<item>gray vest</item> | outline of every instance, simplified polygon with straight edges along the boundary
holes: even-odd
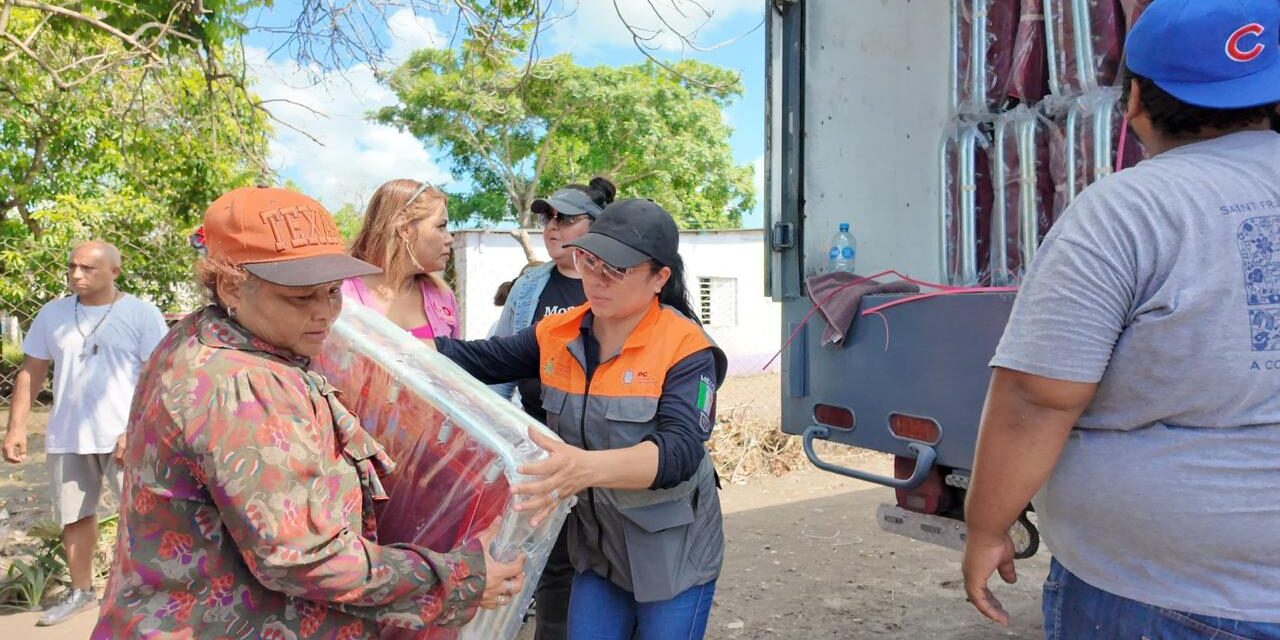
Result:
[[[672,488],[656,490],[587,489],[578,495],[578,502],[567,522],[571,563],[577,572],[593,571],[633,594],[638,602],[656,602],[670,599],[689,588],[718,578],[722,565],[724,544],[721,508],[710,454],[706,454],[693,477]],[[570,445],[593,450],[618,449],[634,446],[656,431],[657,398],[615,397],[569,393],[544,384],[541,399],[548,416],[548,426]],[[582,365],[583,355],[580,342],[570,345],[570,351]]]

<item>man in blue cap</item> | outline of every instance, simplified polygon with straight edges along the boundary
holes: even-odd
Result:
[[[1280,100],[1280,3],[1275,0],[1154,0],[1127,37],[1125,95],[1128,118],[1150,159],[1088,187],[1046,238],[1019,294],[996,354],[967,505],[968,536],[963,567],[967,595],[980,612],[1005,625],[1009,616],[987,587],[994,572],[1010,583],[1016,578],[1007,531],[1029,501],[1034,503],[1045,540],[1055,556],[1044,589],[1045,638],[1280,638],[1280,300],[1280,137],[1268,124]]]

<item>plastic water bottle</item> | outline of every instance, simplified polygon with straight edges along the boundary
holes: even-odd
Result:
[[[839,271],[854,272],[857,247],[856,239],[850,231],[850,225],[846,222],[841,222],[838,227],[838,231],[833,237],[830,245],[829,256],[829,271],[834,272]]]

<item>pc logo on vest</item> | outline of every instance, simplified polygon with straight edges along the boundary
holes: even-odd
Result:
[[[1245,63],[1255,60],[1265,50],[1266,46],[1261,40],[1261,36],[1265,31],[1265,27],[1258,23],[1251,23],[1238,29],[1228,38],[1225,49],[1227,57],[1236,62]],[[1252,46],[1246,49],[1243,41],[1247,38],[1254,38]]]

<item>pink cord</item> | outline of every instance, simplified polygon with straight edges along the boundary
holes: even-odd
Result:
[[[1127,142],[1127,137],[1129,129],[1129,118],[1127,112],[1123,119],[1119,137],[1114,168],[1115,173],[1122,170],[1124,150]]]

